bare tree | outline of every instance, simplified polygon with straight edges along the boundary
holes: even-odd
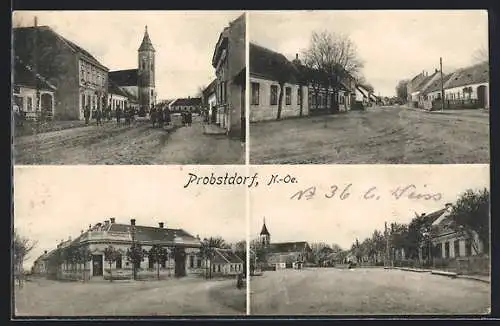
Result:
[[[309,47],[304,53],[304,63],[307,67],[326,73],[325,87],[333,89],[335,98],[337,96],[342,80],[348,76],[359,77],[364,64],[360,58],[355,44],[347,35],[327,32],[326,30],[321,32],[313,32],[311,38]]]
[[[486,46],[482,45],[482,46],[475,50],[474,54],[473,52],[472,60],[477,63],[489,62],[489,54],[488,49]]]
[[[22,286],[22,276],[24,272],[23,267],[24,261],[29,257],[29,253],[36,247],[37,243],[36,241],[33,241],[28,238],[21,235],[19,233],[17,230],[14,230],[14,235],[12,244],[13,264],[15,277],[19,280],[19,285]]]

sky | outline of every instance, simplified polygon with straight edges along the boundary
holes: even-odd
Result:
[[[447,73],[474,63],[472,59],[476,50],[483,47],[488,50],[488,16],[486,10],[449,10],[445,11],[431,10],[420,11],[416,10],[394,11],[384,10],[372,11],[360,10],[356,11],[319,11],[249,12],[249,29],[250,41],[281,53],[291,60],[309,46],[310,37],[313,31],[327,31],[347,35],[356,44],[359,56],[365,63],[363,74],[368,82],[374,86],[376,95],[395,96],[395,87],[399,80],[412,78],[424,70],[430,73],[439,68],[439,58],[443,57],[443,71]]]
[[[116,223],[130,224],[130,218],[135,218],[137,225],[158,226],[158,222],[164,222],[167,228],[181,228],[194,236],[199,235],[201,239],[212,236],[219,236],[231,243],[245,239],[246,235],[246,196],[244,188],[233,189],[228,187],[209,188],[205,187],[191,188],[183,188],[189,172],[204,174],[224,169],[224,167],[152,166],[145,167],[137,166],[57,166],[39,166],[35,167],[14,167],[14,226],[22,236],[38,242],[35,248],[24,264],[26,268],[31,268],[33,261],[46,250],[54,249],[61,240],[67,240],[70,235],[74,239],[91,224],[102,222],[112,217],[116,217]]]
[[[409,223],[417,214],[428,213],[444,208],[446,203],[455,203],[461,194],[468,189],[478,190],[485,187],[489,189],[489,165],[320,165],[312,167],[303,166],[260,166],[257,171],[261,177],[260,183],[267,183],[267,175],[280,174],[282,178],[288,173],[297,179],[297,184],[286,184],[282,183],[269,187],[256,188],[250,195],[251,239],[257,238],[261,230],[264,217],[271,236],[271,242],[304,241],[339,245],[348,250],[357,237],[361,241],[371,236],[375,229],[383,231],[385,222]],[[405,187],[412,184],[416,185],[419,193],[441,194],[441,200],[408,199],[407,195],[397,199],[389,192],[398,187]],[[291,200],[292,194],[316,185],[316,195],[313,199]],[[377,187],[376,195],[381,199],[364,200],[364,194],[373,186]],[[324,197],[332,185],[337,185],[339,189],[335,197],[329,199]],[[351,195],[342,201],[339,195],[348,184],[352,184],[348,191]]]
[[[144,35],[145,26],[147,25],[150,38],[156,51],[156,88],[159,100],[180,97],[196,96],[200,87],[206,87],[215,77],[215,71],[211,64],[212,55],[220,34],[225,27],[243,13],[231,11],[191,11],[187,12],[177,11],[41,11],[23,11],[13,13],[13,27],[33,26],[35,15],[38,20],[38,25],[48,25],[58,33],[87,50],[103,64],[111,70],[134,69],[138,66],[137,52]]]

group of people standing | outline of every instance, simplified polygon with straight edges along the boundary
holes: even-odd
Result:
[[[111,121],[112,117],[112,111],[110,106],[104,109],[96,109],[91,112],[90,105],[87,105],[84,110],[84,116],[86,126],[90,123],[90,118],[95,118],[97,126],[102,125],[103,120]],[[125,105],[123,109],[118,106],[115,110],[115,115],[118,126],[121,122],[121,118],[124,118],[126,124],[130,124],[134,118],[136,113],[134,108],[130,106]]]

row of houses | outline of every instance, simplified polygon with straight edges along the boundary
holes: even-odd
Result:
[[[199,255],[202,244],[199,236],[194,236],[182,229],[174,229],[165,227],[161,221],[157,227],[136,225],[134,218],[127,224],[117,223],[114,217],[109,220],[90,226],[87,231],[81,231],[80,235],[74,239],[63,240],[53,251],[45,251],[34,263],[33,272],[39,275],[57,279],[72,279],[81,277],[83,270],[87,279],[102,279],[110,275],[127,275],[132,276],[133,263],[127,258],[126,252],[135,243],[141,244],[142,249],[149,251],[153,245],[159,245],[169,250],[172,254],[172,259],[167,258],[158,263],[146,256],[142,262],[137,262],[136,270],[146,273],[159,270],[162,276],[171,276],[182,277],[188,275],[201,275],[206,274],[209,268],[213,276],[227,276],[236,275],[243,272],[244,261],[230,249],[215,248],[213,257],[209,260]],[[65,248],[71,247],[77,249],[84,248],[89,250],[91,254],[90,262],[82,263],[57,260],[57,255]],[[117,260],[110,265],[105,259],[105,249],[111,245],[121,253]]]
[[[426,109],[442,109],[442,91],[444,91],[444,109],[477,108],[489,109],[490,104],[489,99],[489,62],[483,62],[469,67],[459,69],[451,73],[443,73],[436,68],[432,74],[425,71],[417,75],[410,80],[407,85],[408,102],[411,106]]]
[[[335,90],[313,82],[310,77],[316,72],[303,65],[297,54],[295,60],[290,61],[282,54],[250,42],[249,54],[250,58],[250,122],[254,122],[277,119],[279,111],[280,118],[303,116],[319,113],[332,111],[344,112],[353,109],[360,109],[378,101],[377,97],[366,87],[357,83],[352,75],[341,69],[342,73],[337,76],[339,89]]]
[[[155,83],[155,52],[146,27],[142,42],[138,50],[138,68],[125,70],[111,71],[88,51],[56,32],[48,26],[36,26],[30,27],[13,28],[13,99],[14,103],[20,111],[24,112],[26,116],[35,118],[40,115],[61,120],[76,120],[84,118],[84,111],[87,107],[91,111],[109,108],[113,110],[127,106],[146,111],[156,102]]]

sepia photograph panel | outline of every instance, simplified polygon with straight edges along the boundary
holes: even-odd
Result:
[[[491,296],[490,273],[490,206],[488,165],[436,165],[364,166],[352,165],[348,166],[319,166],[313,171],[305,166],[294,166],[285,170],[296,180],[296,184],[275,183],[272,190],[268,187],[256,188],[250,195],[251,226],[250,249],[250,315],[442,315],[489,314]],[[286,179],[283,169],[261,166],[252,168],[261,175],[283,174],[280,179]]]
[[[413,11],[369,10],[350,11],[249,11],[249,76],[250,164],[444,164],[489,163],[489,107],[488,13],[484,10]]]
[[[59,167],[16,167],[14,172],[13,273],[13,317],[158,316],[199,315],[246,315],[246,200],[245,189],[209,188],[183,188],[186,174],[185,167]],[[235,167],[227,173],[243,173]]]
[[[245,164],[245,45],[246,21],[244,12],[220,11],[18,11],[13,13],[13,65],[12,69],[14,138],[14,164],[77,165],[106,164],[143,165],[190,164]]]

